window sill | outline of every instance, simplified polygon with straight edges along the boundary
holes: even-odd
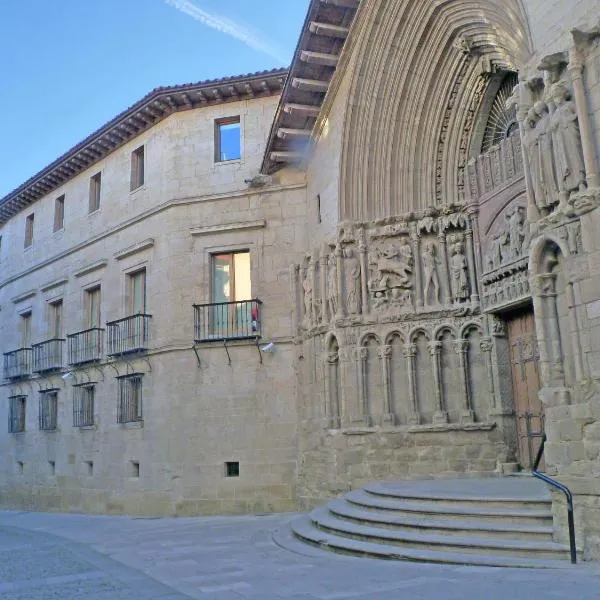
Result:
[[[80,431],[84,431],[97,430],[97,425],[85,425],[83,426],[79,426],[76,428]]]
[[[140,186],[134,189],[130,190],[129,195],[132,195],[137,193],[146,189],[146,185],[145,183]]]
[[[88,217],[92,217],[99,214],[101,211],[101,209],[99,208],[88,212]],[[134,191],[136,191],[135,189]]]
[[[236,159],[221,161],[215,161],[214,164],[215,167],[221,167],[231,165],[241,165],[242,163],[242,159],[240,158],[241,159]]]
[[[125,423],[121,423],[120,426],[123,429],[129,430],[132,429],[140,429],[144,427],[144,422],[145,421],[142,420],[138,421],[134,421]]]

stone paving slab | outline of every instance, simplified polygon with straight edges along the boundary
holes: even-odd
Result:
[[[3,571],[0,586],[0,600],[123,600],[179,600],[185,598],[208,600],[409,600],[530,600],[535,597],[566,600],[598,600],[600,585],[600,565],[579,565],[571,569],[536,571],[524,569],[498,569],[403,563],[345,557],[297,545],[301,553],[291,544],[291,551],[280,547],[273,541],[273,530],[285,531],[293,515],[159,519],[31,513],[0,512],[0,561]]]

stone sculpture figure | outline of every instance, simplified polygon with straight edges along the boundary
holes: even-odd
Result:
[[[332,253],[329,257],[328,262],[327,287],[327,302],[330,318],[334,319],[337,313],[338,298],[337,293],[337,262],[335,254]]]
[[[361,275],[360,262],[354,251],[350,248],[345,248],[343,252],[345,269],[345,277],[347,301],[347,307],[348,314],[355,315],[360,312],[361,286]]]
[[[531,192],[536,207],[545,214],[547,211],[547,206],[545,202],[545,198],[542,181],[541,165],[539,159],[539,143],[538,134],[536,131],[536,125],[540,119],[532,107],[528,112],[524,126],[523,143],[526,153],[530,170],[532,188]]]
[[[556,108],[551,118],[551,125],[555,164],[558,183],[561,194],[566,195],[566,201],[571,192],[585,190],[586,176],[581,143],[581,139],[578,118],[575,103],[571,100],[569,91],[564,83],[553,84],[550,92]]]
[[[455,243],[452,248],[452,257],[450,263],[450,267],[452,278],[452,288],[454,301],[458,303],[468,300],[470,292],[469,288],[468,271],[468,266],[462,243]]]
[[[437,253],[435,243],[430,241],[424,245],[422,256],[422,261],[424,276],[424,301],[426,306],[436,305],[440,305],[440,288],[439,279],[437,271]],[[433,303],[430,303],[430,298],[433,290]]]
[[[376,248],[374,257],[371,261],[373,267],[369,283],[373,308],[377,308],[391,303],[400,305],[404,307],[408,301],[408,296],[401,291],[412,289],[413,256],[411,247],[408,243],[404,242],[399,246],[392,245]],[[412,306],[412,294],[410,300]]]
[[[552,141],[551,122],[551,118],[548,106],[545,102],[535,102],[534,109],[539,119],[535,127],[537,134],[538,144],[537,148],[538,154],[534,159],[538,161],[539,167],[540,187],[543,195],[542,204],[544,208],[548,209],[557,203],[559,195],[554,164],[554,153]]]
[[[507,215],[508,223],[509,245],[511,259],[516,259],[520,257],[522,253],[525,239],[526,238],[525,229],[526,225],[525,220],[525,210],[523,206],[518,206],[511,215]]]

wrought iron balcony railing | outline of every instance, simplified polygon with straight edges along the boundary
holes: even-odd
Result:
[[[195,342],[200,342],[261,338],[261,301],[257,299],[242,301],[194,305]]]
[[[91,328],[86,330],[72,334],[67,335],[68,345],[68,365],[76,365],[98,361],[103,358],[104,328]]]
[[[32,344],[33,356],[33,372],[38,373],[59,370],[63,368],[63,345],[65,340],[55,338],[36,344]]]
[[[142,352],[148,349],[148,344],[150,337],[150,323],[151,315],[143,314],[137,314],[114,321],[106,323],[107,337],[107,355],[112,356],[137,352]]]
[[[4,353],[4,377],[8,379],[15,379],[27,377],[32,374],[32,348],[21,348],[10,352]]]

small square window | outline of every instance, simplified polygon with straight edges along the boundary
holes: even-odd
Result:
[[[93,473],[94,465],[93,461],[85,461],[84,464],[85,472],[87,476],[93,476]]]
[[[141,146],[132,152],[131,159],[131,191],[132,191],[140,187],[144,184],[144,158],[145,160],[144,151],[144,146]]]
[[[27,248],[31,246],[33,242],[34,228],[34,212],[26,217],[24,247]]]
[[[48,462],[49,474],[51,475],[55,475],[56,468],[55,461],[50,461]]]
[[[129,466],[129,476],[133,478],[139,478],[140,476],[140,465],[139,461],[130,461]]]
[[[19,474],[23,474],[24,472],[24,462],[22,461],[17,461],[17,471]]]
[[[99,210],[100,206],[101,188],[101,174],[100,172],[90,178],[89,201],[89,213]]]
[[[54,232],[58,231],[64,228],[64,210],[65,196],[63,195],[55,199],[54,225]]]
[[[239,477],[240,473],[239,462],[235,461],[237,462],[226,462],[225,465],[225,476],[228,477]]]
[[[217,120],[215,123],[215,162],[223,162],[241,159],[241,131],[240,120],[239,116],[230,118]]]

